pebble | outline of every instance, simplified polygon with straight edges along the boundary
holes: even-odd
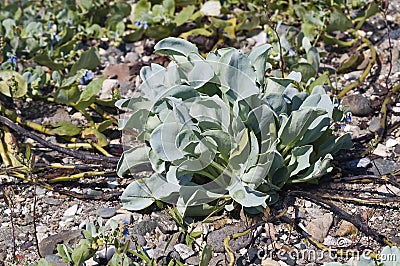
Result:
[[[97,215],[103,218],[109,218],[115,215],[116,213],[116,209],[114,208],[101,208],[96,211],[96,213]]]
[[[111,98],[111,95],[113,90],[118,88],[119,82],[118,80],[114,79],[105,79],[102,85],[102,89],[101,89],[99,98],[102,99],[106,99]]]
[[[147,219],[148,220],[144,220],[133,226],[133,233],[141,235],[146,235],[146,233],[150,233],[154,231],[157,227],[158,226],[157,222],[153,220]]]
[[[134,52],[130,52],[126,54],[124,60],[125,63],[130,62],[130,63],[134,63],[138,61],[139,59],[139,55],[136,53]]]
[[[113,189],[117,188],[120,184],[116,181],[111,181],[113,182],[110,182],[106,185],[110,188]]]
[[[385,146],[382,144],[378,144],[374,151],[373,150],[373,154],[381,157],[387,157],[388,155],[386,146]]]
[[[351,113],[356,116],[365,116],[369,115],[372,111],[370,104],[368,99],[362,95],[358,94],[353,94],[355,95],[344,96],[341,104],[345,106],[349,106],[350,110]]]
[[[76,212],[77,214],[78,208],[78,204],[76,204],[70,207],[64,212],[63,216],[66,217],[70,217],[75,216]]]
[[[390,138],[386,140],[386,147],[390,148],[396,146],[398,144],[399,144],[397,140],[392,138]]]
[[[398,196],[400,195],[400,189],[390,184],[384,184],[386,185],[382,185],[377,188],[377,191],[383,193],[394,194]]]
[[[311,221],[306,227],[308,233],[314,237],[317,241],[323,242],[324,238],[327,236],[329,229],[332,224],[333,220],[333,216],[329,213],[325,213],[322,217],[316,218],[312,220]]]
[[[261,262],[261,265],[264,266],[278,266],[282,265],[280,263],[276,261],[271,259],[272,258],[267,258]]]
[[[261,259],[263,258],[260,258],[259,253],[260,250],[256,248],[252,247],[248,249],[248,255],[250,263],[252,263],[256,265],[258,265],[261,263]]]
[[[88,195],[95,196],[102,196],[103,194],[103,192],[98,190],[90,189],[88,189],[87,192]]]
[[[373,161],[373,162],[371,170],[375,175],[383,175],[391,173],[395,171],[400,168],[400,163],[382,158],[378,158]],[[386,147],[382,145],[382,146],[386,149]]]
[[[333,234],[333,236],[337,236],[341,237],[357,233],[358,231],[356,227],[351,223],[347,221],[343,220],[342,221],[339,226],[337,230]]]
[[[173,246],[175,247],[174,248],[179,254],[182,259],[185,260],[193,255],[194,255],[195,252],[186,245],[184,244],[177,244]]]
[[[370,122],[368,128],[369,131],[374,132],[378,132],[378,131],[380,128],[380,118],[378,117],[373,117]]]

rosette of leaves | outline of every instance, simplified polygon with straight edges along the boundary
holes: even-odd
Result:
[[[166,68],[156,64],[142,68],[140,75],[143,81],[141,88],[142,95],[131,99],[118,100],[116,107],[131,110],[128,116],[120,121],[120,128],[125,130],[124,138],[133,130],[138,133],[137,140],[143,143],[125,151],[119,162],[117,172],[120,177],[129,171],[133,172],[150,165],[154,172],[151,176],[134,180],[123,193],[122,202],[127,209],[136,210],[146,208],[157,200],[176,204],[180,213],[188,215],[187,211],[197,209],[192,215],[203,215],[210,210],[217,199],[223,199],[250,208],[261,209],[278,200],[278,193],[287,183],[317,182],[320,177],[330,172],[333,153],[352,146],[350,135],[335,136],[331,122],[343,120],[343,113],[337,101],[329,97],[322,86],[314,86],[309,95],[302,86],[300,72],[292,72],[286,78],[265,77],[271,66],[268,61],[270,45],[266,44],[256,48],[248,56],[233,48],[220,49],[210,53],[203,59],[195,45],[182,39],[165,38],[154,47],[157,53],[168,55],[174,60]]]

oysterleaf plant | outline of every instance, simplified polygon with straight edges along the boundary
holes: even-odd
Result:
[[[116,107],[131,110],[120,122],[120,128],[124,130],[125,144],[133,146],[124,152],[119,162],[117,172],[119,176],[151,166],[154,173],[148,177],[137,178],[127,187],[122,196],[123,206],[130,210],[141,210],[160,200],[175,204],[182,215],[203,215],[211,211],[224,199],[227,209],[239,204],[251,211],[262,209],[278,200],[278,193],[285,184],[306,182],[317,183],[319,178],[332,170],[332,154],[342,149],[347,149],[352,146],[350,134],[337,136],[331,124],[342,120],[345,112],[336,99],[331,99],[323,86],[302,82],[301,72],[292,72],[285,77],[266,76],[272,71],[268,56],[272,45],[266,44],[255,48],[248,56],[233,48],[220,49],[210,53],[205,58],[200,55],[196,46],[182,39],[169,37],[155,44],[155,52],[172,57],[172,62],[166,67],[154,64],[142,68],[140,73],[143,83],[140,89],[141,94],[136,97],[117,101]],[[137,140],[142,143],[130,142],[132,131],[137,133]],[[306,92],[312,87],[311,93]]]

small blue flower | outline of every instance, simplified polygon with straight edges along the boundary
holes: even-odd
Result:
[[[148,28],[148,26],[147,22],[144,22],[143,24],[143,28],[146,29]]]
[[[62,39],[61,38],[58,34],[54,34],[54,38],[56,42],[58,42]]]
[[[288,54],[290,57],[293,57],[297,54],[291,49],[289,49]]]
[[[265,42],[269,43],[268,42],[270,41],[270,37],[267,33],[265,37]]]
[[[128,228],[125,228],[123,232],[123,234],[127,239],[129,236],[129,232]]]
[[[17,64],[17,56],[13,55],[14,56],[8,57],[7,62],[9,62],[15,65]]]
[[[129,224],[129,221],[128,220],[124,220],[124,224],[127,225]]]
[[[80,79],[80,84],[83,85],[87,85],[94,77],[93,73],[92,73],[88,71],[86,71],[85,75],[81,77],[83,78]]]
[[[344,123],[340,123],[341,130],[342,129],[346,128],[345,127],[345,124]]]
[[[139,21],[137,21],[133,24],[137,27],[141,27],[142,25],[143,24]]]
[[[73,20],[69,19],[68,18],[68,22],[67,20],[68,25],[72,26],[73,24]]]
[[[347,115],[346,115],[345,119],[344,117],[345,122],[349,123],[352,122],[352,119],[350,114],[349,114]]]
[[[48,28],[51,28],[52,27],[52,23],[50,22],[47,23]]]

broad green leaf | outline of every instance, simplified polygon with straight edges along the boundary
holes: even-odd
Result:
[[[317,117],[326,113],[325,111],[317,110],[307,109],[299,110],[292,112],[287,121],[280,129],[278,133],[281,143],[282,144],[290,147],[298,140],[302,137],[304,133],[312,123]]]
[[[142,13],[146,14],[149,13],[151,5],[151,3],[145,0],[139,0],[136,4],[134,11],[134,16],[136,20],[139,19]]]
[[[249,56],[249,58],[255,70],[259,84],[264,84],[265,74],[268,69],[272,68],[271,64],[267,62],[269,52],[272,47],[270,44],[264,44],[260,46],[253,49]]]
[[[196,46],[185,40],[177,38],[171,37],[159,41],[154,47],[155,51],[155,52],[167,55],[175,55],[188,56],[189,53],[198,53],[198,50]]]
[[[0,71],[0,93],[1,93],[5,95],[11,97],[19,98],[24,96],[27,92],[27,84],[23,76],[21,76],[18,72],[9,70],[4,70]]]
[[[74,125],[69,122],[65,121],[62,121],[58,123],[53,125],[54,128],[53,131],[54,132],[58,135],[63,136],[74,136],[80,133],[80,128]]]
[[[316,162],[312,164],[304,174],[298,175],[295,179],[291,179],[287,181],[290,183],[294,183],[309,182],[317,183],[319,178],[328,173],[332,171],[333,167],[331,167],[331,163],[330,163],[333,158],[331,154],[327,154],[323,159],[319,158]]]
[[[313,65],[303,62],[305,63],[297,63],[291,66],[291,71],[301,72],[300,73],[302,74],[302,81],[305,82],[309,80],[311,78],[316,76],[317,72],[314,67]]]
[[[212,32],[207,30],[208,29],[201,28],[197,28],[186,32],[182,33],[179,37],[186,39],[190,36],[196,36],[200,35],[208,37],[212,35]]]
[[[173,17],[175,14],[175,0],[163,0],[163,4],[162,4],[164,11],[168,16]]]
[[[163,160],[168,161],[172,161],[180,159],[183,157],[182,151],[177,148],[176,138],[180,130],[180,125],[173,123],[166,123],[160,125],[152,132],[150,140],[150,144],[152,148],[157,155],[159,157]]]
[[[60,63],[56,63],[46,54],[40,54],[42,55],[38,55],[33,58],[36,63],[43,66],[46,66],[52,70],[56,71],[63,70],[65,69],[64,65]]]
[[[101,91],[102,85],[104,81],[104,80],[108,79],[105,77],[101,77],[103,78],[99,78],[92,81],[85,87],[80,96],[78,102],[83,102],[88,101],[98,93]]]
[[[265,194],[261,192],[254,190],[243,184],[238,180],[238,181],[234,183],[230,188],[229,186],[229,195],[237,202],[243,206],[246,207],[265,206],[266,204],[266,200],[268,199],[268,195]]]
[[[186,7],[185,7],[175,16],[174,21],[175,22],[177,27],[181,26],[182,25],[188,21],[193,14],[195,7],[191,5]]]
[[[288,167],[289,173],[290,171],[290,176],[294,176],[298,174],[301,171],[309,167],[310,165],[310,156],[313,151],[313,146],[311,145],[307,145],[305,146],[297,147],[292,150],[290,160]]]
[[[121,177],[123,177],[124,174],[130,170],[138,170],[136,171],[142,170],[148,168],[150,162],[149,155],[149,148],[145,146],[138,146],[130,149],[124,152],[121,157],[118,163],[117,168],[117,175]]]
[[[94,255],[95,251],[91,249],[90,244],[87,240],[83,239],[84,240],[81,240],[77,247],[72,251],[71,258],[75,265],[79,265],[89,259]]]
[[[352,23],[350,19],[346,16],[340,8],[336,6],[331,13],[329,20],[330,22],[327,27],[327,31],[331,31],[330,32],[338,30],[342,32],[346,31],[347,30],[352,27]]]
[[[97,129],[93,128],[88,128],[82,131],[82,138],[87,139],[89,139],[100,146],[103,147],[108,145],[108,141],[106,136],[102,133],[100,133]]]
[[[76,74],[78,70],[85,69],[91,70],[95,68],[100,65],[100,57],[98,53],[94,47],[93,47],[88,50],[82,53],[77,62],[73,64],[70,71],[70,75],[72,75]]]
[[[213,257],[213,246],[209,244],[207,244],[203,249],[201,253],[200,263],[199,266],[208,266],[210,261]]]

